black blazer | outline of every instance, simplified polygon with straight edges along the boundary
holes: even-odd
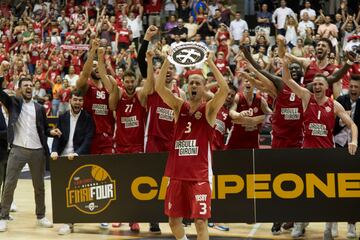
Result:
[[[0,102],[8,109],[9,113],[9,121],[7,135],[7,139],[10,146],[13,142],[14,138],[14,128],[17,121],[21,112],[22,107],[23,103],[23,98],[19,97],[10,96],[4,92],[3,88],[1,87],[3,82],[3,77],[0,77]],[[47,143],[47,136],[51,137],[50,133],[51,129],[48,124],[45,110],[43,106],[35,102],[34,101],[36,116],[36,126],[40,141],[46,154],[49,154],[49,149]]]
[[[0,106],[0,161],[4,159],[2,158],[7,156],[7,146],[8,148],[7,139],[7,125],[5,121],[5,117],[4,117],[2,112],[1,105]]]
[[[74,152],[80,155],[89,154],[90,150],[90,147],[94,131],[94,126],[92,118],[86,111],[82,110],[79,117],[75,127],[75,130],[73,138],[73,142]],[[58,117],[57,126],[62,133],[61,137],[55,137],[53,143],[52,148],[52,152],[56,152],[60,155],[62,154],[69,139],[70,129],[70,111],[68,111]]]
[[[343,106],[346,111],[351,111],[351,103],[349,94],[347,94],[337,98],[337,101]],[[360,100],[359,98],[356,102],[356,106],[354,114],[354,118],[353,120],[359,130],[360,128]],[[334,135],[338,134],[344,127],[341,127],[339,124],[339,120],[341,120],[337,117],[336,116],[336,121],[334,129]],[[358,143],[360,140],[360,133],[358,136]]]

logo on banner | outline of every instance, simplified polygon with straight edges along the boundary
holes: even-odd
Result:
[[[207,52],[209,51],[208,48],[200,44],[193,42],[183,42],[185,43],[180,43],[176,45],[171,49],[173,54],[168,56],[168,59],[172,64],[183,67],[191,67],[204,62],[207,58]]]
[[[101,167],[97,165],[92,164],[88,164],[80,167],[75,170],[71,176],[69,180],[68,185],[66,189],[66,200],[67,208],[71,208],[74,207],[80,211],[86,214],[97,214],[105,210],[113,200],[116,200],[116,182],[111,177],[107,171]]]

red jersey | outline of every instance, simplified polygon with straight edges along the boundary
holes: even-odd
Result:
[[[210,126],[206,119],[206,103],[203,103],[194,113],[190,113],[190,106],[189,102],[184,102],[180,110],[179,117],[175,125],[174,135],[172,143],[173,144],[168,158],[165,173],[165,175],[173,179],[191,181],[196,181],[209,182],[212,178],[212,149],[211,144],[213,140],[214,132],[214,128]]]
[[[303,148],[334,148],[333,135],[333,131],[335,124],[334,105],[334,101],[330,98],[322,105],[318,105],[313,95],[312,95],[308,104],[307,108],[304,112],[304,139]]]
[[[174,112],[162,99],[157,92],[155,92],[147,97],[147,102],[148,114],[146,128],[146,136],[155,136],[164,140],[165,141],[171,141],[173,137],[174,125]],[[176,87],[171,91],[180,98],[180,90]]]
[[[222,74],[225,74],[227,72],[227,68],[226,68],[228,65],[228,63],[226,59],[221,59],[223,60],[217,59],[216,59],[214,63],[215,63],[216,66]]]
[[[281,91],[279,92],[275,102],[275,108],[272,117],[272,132],[273,138],[279,138],[286,139],[288,142],[292,142],[288,145],[298,146],[298,143],[303,141],[303,134],[302,130],[303,118],[303,113],[302,100],[293,93],[290,88],[285,85]]]
[[[118,103],[116,113],[117,118],[116,139],[116,144],[121,153],[126,152],[121,149],[125,149],[134,148],[144,150],[144,132],[145,126],[146,110],[141,104],[136,94],[133,96],[128,96],[125,91],[124,91]]]
[[[305,85],[312,82],[316,74],[321,73],[325,75],[327,77],[331,75],[337,67],[336,65],[332,64],[328,64],[325,68],[321,69],[319,67],[317,64],[316,60],[312,61],[311,60],[310,64],[306,70],[306,71],[304,75],[304,80],[303,84]]]
[[[148,1],[148,2],[145,6],[145,11],[147,14],[156,13],[160,13],[161,11],[162,5],[162,1],[160,0],[150,0],[152,1]]]
[[[227,149],[236,149],[259,148],[259,131],[262,124],[252,127],[244,127],[239,124],[234,124],[228,138]],[[261,97],[255,94],[251,105],[249,105],[243,93],[239,93],[239,100],[236,112],[241,112],[245,110],[249,111],[251,117],[259,116],[264,114],[261,108]]]
[[[71,88],[66,88],[68,89],[61,89],[59,95],[60,93],[60,102],[64,103],[68,103],[70,98],[71,92]]]
[[[128,29],[121,28],[117,30],[118,34],[118,42],[121,43],[130,44],[130,37],[131,31]]]
[[[84,108],[87,112],[91,114],[95,124],[95,133],[100,134],[105,133],[110,136],[113,136],[114,126],[114,122],[113,112],[109,108],[109,94],[104,87],[100,89],[91,81],[88,81],[88,89],[84,97]]]
[[[225,138],[226,130],[231,128],[231,119],[229,116],[229,109],[228,109],[223,106],[219,111],[216,118],[214,140],[213,138],[212,146],[214,150],[224,150],[225,148]]]

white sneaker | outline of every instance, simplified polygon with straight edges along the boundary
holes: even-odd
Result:
[[[295,221],[294,226],[292,230],[291,235],[293,238],[298,238],[304,235],[305,231],[305,224],[301,222],[296,222]]]
[[[65,224],[61,226],[58,232],[59,235],[66,235],[71,233],[72,232],[72,228],[69,224]]]
[[[355,224],[348,224],[347,227],[348,231],[347,229],[347,238],[356,238],[356,229]]]
[[[104,229],[105,230],[109,228],[109,224],[107,223],[100,223],[99,227],[101,228],[99,229]]]
[[[331,233],[332,237],[336,238],[337,236],[338,238],[338,224],[337,222],[333,222],[332,225],[331,229]]]
[[[46,228],[52,228],[53,226],[53,224],[45,217],[41,219],[38,219],[37,222],[38,226]]]
[[[1,219],[0,222],[0,232],[5,232],[7,229],[7,220]]]
[[[17,207],[13,201],[10,208],[10,212],[17,212]]]

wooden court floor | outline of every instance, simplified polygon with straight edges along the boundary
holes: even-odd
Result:
[[[8,231],[4,233],[0,233],[0,240],[38,240],[61,239],[91,240],[102,239],[158,239],[165,237],[164,239],[174,239],[170,234],[170,229],[166,223],[160,224],[163,235],[153,235],[148,232],[148,224],[144,223],[140,224],[142,231],[138,234],[131,233],[127,224],[123,224],[120,228],[114,228],[110,227],[109,230],[100,230],[97,224],[75,224],[75,233],[64,236],[59,236],[57,232],[61,224],[55,224],[53,229],[45,229],[36,227],[36,222],[34,212],[35,205],[32,185],[31,180],[20,179],[16,190],[14,199],[19,211],[10,215],[15,219],[9,222],[8,227]],[[260,223],[251,225],[234,223],[235,224],[229,224],[230,228],[230,232],[222,232],[215,229],[210,229],[210,233],[213,239],[220,239],[220,236],[229,237],[234,237],[231,239],[291,239],[290,232],[284,232],[280,235],[275,237],[270,233],[271,223]],[[322,239],[323,235],[324,223],[311,223],[306,230],[306,237],[301,239]],[[52,220],[50,180],[46,180],[46,195],[47,217]],[[346,239],[346,223],[339,223],[339,237],[335,239]],[[193,225],[186,228],[187,234],[191,236],[196,233]],[[195,239],[193,236],[189,239]]]

